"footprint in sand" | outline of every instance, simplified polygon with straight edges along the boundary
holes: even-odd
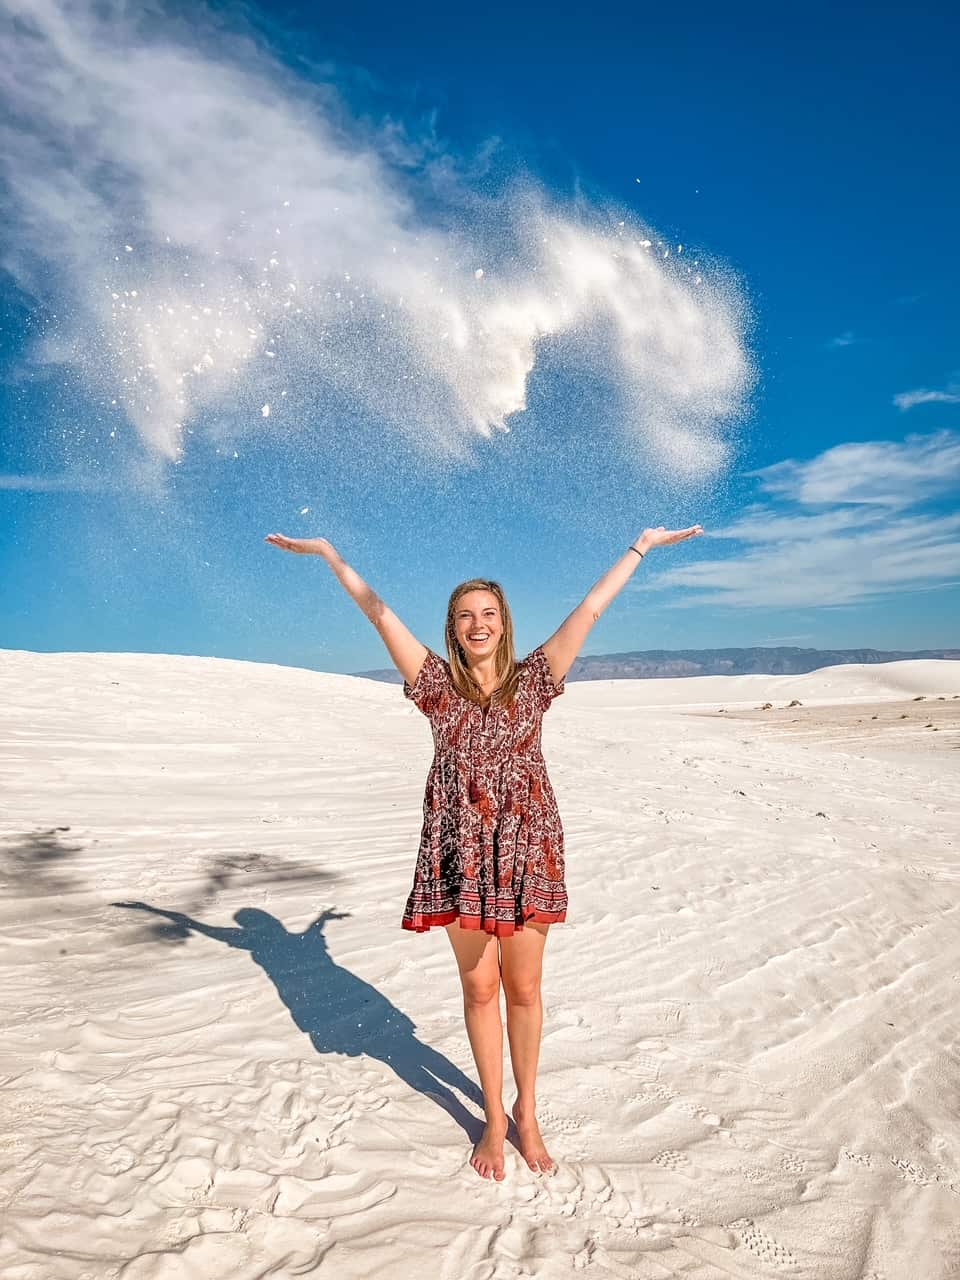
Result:
[[[630,1065],[632,1074],[638,1071],[651,1076],[655,1078],[659,1076],[662,1065],[662,1059],[656,1056],[649,1054],[638,1054],[632,1058]]]
[[[602,1104],[607,1104],[614,1098],[614,1092],[609,1089],[601,1087],[591,1087],[584,1090],[584,1096],[594,1102]]]
[[[690,1159],[683,1151],[669,1149],[660,1152],[652,1158],[652,1162],[662,1168],[675,1172],[681,1172],[690,1176],[692,1171],[692,1165]]]
[[[873,1168],[874,1164],[872,1156],[868,1153],[860,1153],[854,1152],[846,1148],[841,1148],[840,1157],[865,1168]]]
[[[931,1180],[922,1167],[906,1159],[891,1157],[891,1162],[898,1171],[902,1181],[912,1183],[919,1186],[928,1186]]]
[[[712,1128],[718,1128],[722,1122],[722,1117],[698,1104],[685,1100],[677,1103],[677,1109],[686,1114],[701,1121],[705,1125]]]
[[[548,1109],[538,1108],[538,1119],[544,1136],[556,1134],[571,1135],[578,1135],[589,1122],[585,1115],[577,1114],[566,1116],[560,1116]]]
[[[770,1266],[786,1268],[796,1268],[799,1264],[799,1259],[792,1251],[758,1229],[752,1219],[739,1219],[725,1225],[738,1234],[741,1243],[761,1261]]]
[[[804,1160],[794,1153],[785,1153],[781,1158],[780,1163],[780,1167],[787,1172],[800,1174],[806,1170],[806,1164]]]
[[[652,1084],[640,1092],[631,1095],[625,1100],[629,1103],[644,1106],[649,1106],[658,1103],[671,1103],[677,1096],[676,1091],[664,1085]]]

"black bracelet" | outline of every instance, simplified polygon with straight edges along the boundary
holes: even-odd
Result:
[[[643,558],[644,554],[638,550],[634,546],[630,545],[628,549],[632,550],[642,558]]]

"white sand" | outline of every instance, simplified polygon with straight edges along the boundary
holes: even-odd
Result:
[[[544,974],[545,1021],[539,1085],[542,1127],[559,1172],[538,1177],[508,1144],[506,1182],[482,1182],[467,1163],[480,1116],[453,955],[443,929],[416,936],[398,927],[414,868],[430,728],[397,686],[265,665],[179,657],[0,653],[3,1046],[0,1050],[0,1274],[7,1280],[242,1280],[299,1276],[489,1280],[512,1277],[718,1280],[722,1277],[939,1280],[960,1276],[960,698],[960,663],[930,661],[829,669],[804,676],[573,683],[545,718],[544,747],[566,831],[570,921],[550,930]],[[154,913],[183,912],[193,926]]]

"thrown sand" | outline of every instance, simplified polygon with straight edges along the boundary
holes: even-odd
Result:
[[[508,1277],[714,1280],[778,1276],[832,1280],[943,1280],[960,1275],[960,896],[960,663],[929,661],[828,669],[801,676],[572,683],[544,721],[544,749],[567,835],[568,923],[551,928],[545,960],[539,1115],[557,1175],[535,1176],[508,1144],[506,1182],[482,1182],[467,1162],[481,1122],[453,955],[444,932],[401,932],[400,914],[413,874],[430,727],[394,685],[278,667],[197,658],[0,652],[3,1045],[0,1049],[0,1272],[5,1280],[239,1280],[299,1276],[490,1280]]]

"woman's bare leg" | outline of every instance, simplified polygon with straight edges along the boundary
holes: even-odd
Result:
[[[542,960],[549,925],[529,921],[520,932],[501,939],[501,975],[507,1003],[507,1026],[513,1072],[517,1088],[517,1098],[512,1109],[520,1139],[521,1153],[533,1171],[551,1171],[553,1162],[543,1143],[536,1116],[536,1079],[542,1031],[543,1013],[541,990]]]
[[[502,1102],[503,1072],[503,1031],[500,1009],[500,962],[497,939],[483,930],[462,929],[458,920],[446,927],[456,958],[463,988],[465,1021],[482,1088],[487,1122],[484,1133],[474,1149],[470,1163],[482,1177],[502,1180],[504,1176],[503,1146],[508,1126],[508,1120]]]

